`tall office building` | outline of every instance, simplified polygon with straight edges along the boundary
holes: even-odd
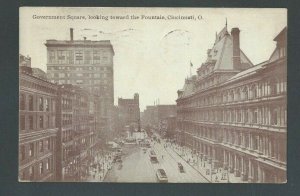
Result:
[[[111,118],[114,99],[113,61],[114,51],[109,40],[93,41],[85,39],[83,40],[73,40],[73,30],[71,27],[70,32],[70,40],[47,40],[45,44],[47,48],[47,74],[50,81],[60,84],[68,84],[77,85],[98,96],[98,100],[96,102],[97,108],[95,112],[97,113],[97,129],[98,133],[102,131],[109,131],[111,128]]]

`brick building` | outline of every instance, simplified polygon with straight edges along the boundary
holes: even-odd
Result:
[[[56,119],[56,99],[57,85],[51,83],[32,75],[31,67],[21,65],[19,75],[19,157],[19,181],[55,181],[56,177],[56,138],[58,130],[55,123]]]
[[[57,179],[64,181],[79,181],[81,177],[86,175],[88,171],[88,166],[96,152],[96,135],[95,130],[96,126],[95,115],[95,108],[94,97],[87,91],[79,87],[68,84],[63,85],[59,85],[58,94],[58,98],[57,113],[58,138],[57,149],[58,154],[57,157]]]

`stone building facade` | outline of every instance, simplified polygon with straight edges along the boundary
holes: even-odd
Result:
[[[21,66],[19,74],[19,153],[19,181],[56,181],[56,139],[58,130],[56,126],[56,106],[57,104],[56,99],[57,85],[51,83],[32,75],[32,71],[27,71],[29,70],[27,66]]]
[[[269,60],[254,66],[239,47],[239,28],[233,28],[230,35],[226,27],[216,36],[216,40],[212,49],[208,50],[207,60],[198,70],[197,75],[187,78],[183,89],[178,91],[177,108],[177,142],[190,147],[202,158],[209,161],[216,168],[222,167],[232,173],[243,181],[264,183],[281,182],[286,182],[287,112],[287,96],[286,91],[287,83],[286,36],[286,27],[274,39],[277,45]]]
[[[111,120],[113,104],[114,104],[114,93],[113,62],[114,50],[109,40],[97,41],[92,41],[85,38],[82,40],[73,40],[73,29],[70,29],[70,40],[47,40],[45,44],[47,48],[47,75],[51,82],[62,84],[70,84],[77,85],[87,90],[92,94],[96,94],[98,96],[96,114],[97,112],[97,123],[98,131],[109,131],[112,125]]]

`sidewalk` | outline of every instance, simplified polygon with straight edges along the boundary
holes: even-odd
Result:
[[[113,154],[109,154],[111,155],[100,156],[96,157],[96,159],[94,163],[89,167],[89,175],[86,181],[89,182],[103,182],[107,173],[108,173],[109,169],[111,169],[112,166]],[[92,167],[92,165],[94,165],[97,167]]]
[[[169,149],[176,153],[185,161],[196,170],[199,171],[199,172],[213,183],[246,183],[239,178],[241,177],[235,177],[233,173],[229,173],[229,181],[227,174],[228,176],[227,170],[222,169],[224,168],[219,168],[215,170],[216,172],[215,174],[211,174],[211,164],[207,161],[202,161],[199,157],[197,161],[197,156],[192,154],[192,150],[186,147],[181,147],[175,144],[165,143],[166,145],[166,149]]]

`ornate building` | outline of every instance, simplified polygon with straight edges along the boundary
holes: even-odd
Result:
[[[189,146],[205,160],[209,161],[214,168],[222,167],[232,173],[243,181],[254,182],[286,182],[286,155],[287,129],[286,102],[287,98],[286,89],[287,74],[286,49],[286,27],[274,39],[277,45],[269,60],[254,66],[240,48],[239,29],[233,28],[230,35],[226,27],[217,35],[213,48],[208,50],[206,62],[201,65],[196,75],[186,79],[183,89],[178,91],[177,108],[177,141],[183,145]]]
[[[113,62],[114,50],[109,40],[97,41],[92,41],[85,38],[82,40],[73,40],[73,29],[70,29],[70,40],[47,40],[45,44],[47,48],[47,74],[49,79],[53,82],[60,84],[70,84],[77,85],[87,90],[92,94],[96,94],[100,98],[97,100],[97,123],[98,131],[107,131],[111,130],[112,122],[112,110],[114,102],[114,91],[113,68]]]
[[[19,79],[20,83],[19,84],[19,181],[55,181],[56,177],[56,142],[57,130],[55,122],[56,120],[56,99],[57,85],[51,83],[32,75],[31,67],[20,65]]]

